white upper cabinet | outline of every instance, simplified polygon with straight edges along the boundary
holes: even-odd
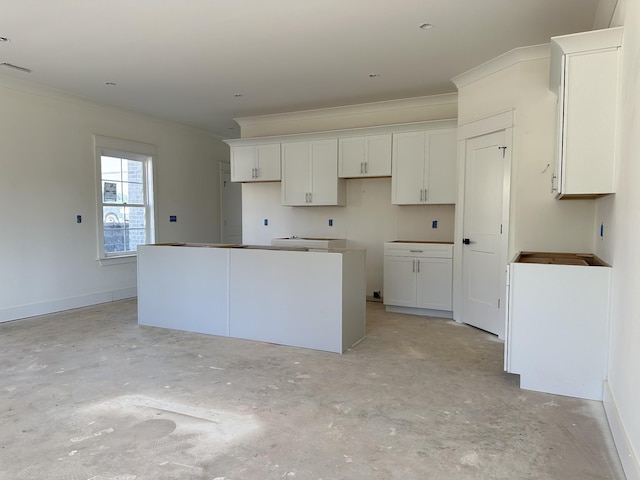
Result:
[[[386,177],[391,176],[392,148],[392,134],[371,135],[339,138],[339,177],[344,178],[373,177]]]
[[[552,174],[552,192],[557,197],[589,198],[614,193],[615,143],[618,95],[620,48],[622,37],[622,27],[552,38],[550,88],[558,95],[558,111],[557,146],[555,164]]]
[[[456,200],[456,172],[457,138],[456,129],[394,133],[393,138],[392,191],[392,204],[454,204]]]
[[[346,201],[346,189],[345,180],[338,178],[338,139],[333,139],[323,140],[282,143],[282,205],[294,206],[345,205]]]
[[[231,181],[236,182],[248,182],[277,181],[281,181],[281,152],[279,143],[259,145],[243,145],[231,147]]]

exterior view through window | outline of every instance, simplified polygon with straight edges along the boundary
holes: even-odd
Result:
[[[151,158],[135,154],[128,154],[124,152],[112,152],[106,153],[102,151],[100,158],[100,171],[101,183],[103,248],[102,257],[129,255],[136,253],[138,245],[152,242],[150,226],[152,217],[149,202],[150,194],[149,189],[151,176],[148,174]]]

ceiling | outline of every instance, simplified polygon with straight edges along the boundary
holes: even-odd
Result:
[[[599,0],[44,0],[2,0],[0,36],[10,40],[0,43],[0,62],[30,69],[29,73],[0,65],[0,77],[14,77],[86,97],[102,102],[199,127],[226,138],[239,138],[240,131],[233,118],[330,107],[455,92],[451,78],[516,47],[547,43],[552,36],[592,29]],[[434,28],[420,29],[422,23],[431,23]]]

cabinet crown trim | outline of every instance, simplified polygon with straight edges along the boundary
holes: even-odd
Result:
[[[358,136],[374,135],[388,133],[396,133],[426,130],[437,130],[457,127],[457,118],[417,122],[350,129],[331,130],[320,132],[293,134],[273,136],[255,137],[236,139],[230,139],[224,140],[230,147],[248,145],[261,145],[273,143],[282,143],[302,141],[343,138]]]

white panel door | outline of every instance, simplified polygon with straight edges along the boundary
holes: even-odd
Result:
[[[392,204],[423,204],[423,195],[425,174],[426,152],[426,131],[393,134],[392,191]]]
[[[462,260],[463,276],[463,322],[504,337],[504,319],[501,308],[501,300],[505,293],[501,289],[505,267],[501,263],[502,202],[503,198],[504,166],[506,162],[503,156],[505,141],[505,131],[500,131],[467,140],[465,158],[465,181],[463,235],[464,239]]]
[[[309,142],[282,143],[282,203],[285,205],[306,205],[308,202],[308,195],[310,192],[310,179]]]
[[[264,181],[277,181],[281,180],[281,155],[280,144],[268,144],[264,145],[258,145],[256,148],[256,155],[257,159],[256,166],[257,170],[256,175],[257,180]]]
[[[338,144],[337,139],[330,139],[328,140],[314,141],[310,142],[311,168],[311,196],[310,200],[313,205],[336,205],[338,197]]]
[[[346,178],[360,177],[364,175],[365,154],[365,137],[363,136],[339,139],[339,177]]]
[[[453,278],[452,265],[452,259],[448,258],[420,258],[416,259],[417,265],[417,307],[421,308],[450,311],[452,308],[452,282]]]
[[[430,133],[429,144],[429,159],[427,179],[427,183],[426,202],[433,204],[456,204],[456,188],[457,182],[456,173],[457,151],[457,133],[455,129],[443,131],[435,131]]]
[[[384,263],[384,304],[411,307],[416,307],[416,260],[412,257],[401,257],[385,256]]]
[[[231,148],[231,180],[235,182],[251,181],[254,180],[254,169],[256,165],[256,147],[252,145],[248,146],[235,146]]]

